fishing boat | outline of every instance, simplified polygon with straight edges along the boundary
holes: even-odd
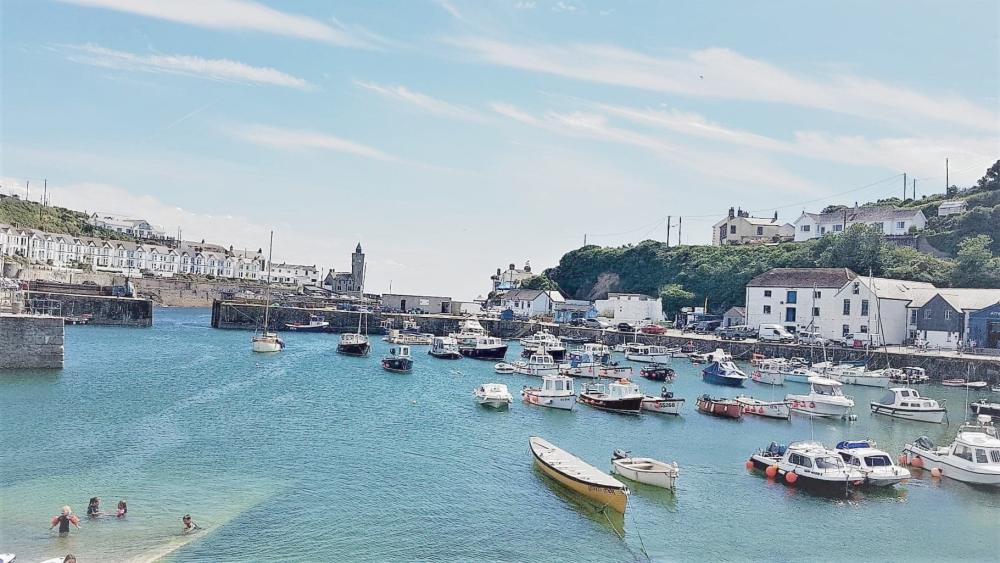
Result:
[[[905,483],[911,476],[909,470],[894,463],[891,457],[887,452],[877,449],[877,444],[871,440],[864,440],[850,441],[840,441],[834,448],[848,467],[860,469],[865,477],[865,485],[880,487],[888,487],[901,482]]]
[[[590,351],[576,350],[569,353],[569,364],[559,364],[559,373],[575,377],[591,378],[633,376],[633,370],[631,366],[619,366],[617,362],[603,362],[598,360],[598,356],[593,356]]]
[[[711,384],[734,387],[742,387],[747,377],[732,361],[715,361],[701,372],[704,381]]]
[[[422,333],[410,333],[402,332],[397,329],[389,329],[389,334],[382,338],[383,340],[392,344],[398,344],[414,346],[415,345],[431,345],[435,335]]]
[[[782,358],[774,359],[770,359],[756,358],[756,364],[753,360],[751,363],[755,368],[751,376],[752,381],[763,384],[774,385],[783,385],[786,378],[786,372],[790,369],[788,361]]]
[[[270,311],[270,288],[271,276],[270,272],[271,264],[271,256],[273,248],[273,230],[270,235],[267,280],[265,287],[265,299],[264,318],[262,330],[260,334],[255,333],[251,340],[253,352],[264,353],[272,353],[279,352],[285,347],[285,343],[276,333],[268,332]]]
[[[460,353],[464,356],[475,359],[494,360],[504,360],[508,347],[500,338],[487,336],[475,335],[460,335],[457,339]]]
[[[585,384],[579,396],[579,401],[598,409],[627,414],[640,414],[642,400],[646,397],[638,389],[637,385],[624,377],[607,383],[599,382],[590,382]]]
[[[967,483],[1000,487],[1000,438],[988,415],[978,415],[975,423],[962,424],[952,444],[947,447],[936,447],[927,436],[922,436],[913,443],[905,446],[903,450],[905,461],[909,466],[931,470],[944,477]]]
[[[890,374],[882,370],[869,371],[863,366],[843,363],[835,365],[830,362],[820,362],[812,365],[812,369],[824,377],[838,381],[844,384],[884,388],[888,386],[890,381]]]
[[[296,322],[297,323],[286,324],[286,328],[291,331],[304,332],[324,332],[330,323],[325,320],[325,316],[321,315],[310,315],[308,323]]]
[[[640,457],[631,457],[628,452],[620,450],[614,450],[612,460],[613,472],[633,481],[648,485],[674,490],[676,480],[679,475],[679,468],[677,463],[670,464],[650,458]]]
[[[550,408],[565,410],[572,410],[576,402],[573,379],[563,375],[543,375],[541,387],[532,387],[524,386],[521,391],[521,395],[524,402]]]
[[[717,362],[732,362],[733,357],[720,348],[718,348],[712,352],[706,353],[693,353],[688,356],[694,362],[700,363]]]
[[[678,348],[671,349],[671,357],[676,358],[689,358],[691,354],[696,353],[697,349],[693,342],[689,342]]]
[[[530,355],[528,360],[518,360],[513,363],[515,373],[533,376],[554,375],[558,375],[560,369],[558,365],[550,354],[543,352],[537,352]]]
[[[606,365],[610,363],[612,353],[611,348],[604,344],[592,343],[584,343],[580,349],[583,353],[588,354],[597,362]]]
[[[370,353],[371,347],[367,334],[367,324],[368,312],[364,300],[364,283],[367,269],[365,264],[362,269],[362,277],[360,283],[359,293],[362,297],[360,309],[358,312],[358,325],[357,332],[353,333],[343,333],[337,347],[337,352],[343,355],[362,357],[366,356]],[[363,326],[365,334],[362,332]]]
[[[543,329],[527,337],[521,339],[521,343],[523,347],[522,356],[527,357],[536,352],[542,352],[547,353],[552,356],[555,361],[560,361],[564,359],[566,352],[566,348],[560,339],[550,333],[547,330]]]
[[[730,399],[714,398],[707,394],[698,397],[697,404],[698,410],[707,414],[726,418],[741,419],[743,410],[741,405]]]
[[[825,493],[847,493],[856,488],[863,486],[865,477],[859,468],[849,467],[837,453],[816,442],[797,442],[786,446],[773,442],[766,448],[760,449],[750,457],[747,467],[764,472],[767,477],[781,481],[793,486]]]
[[[480,405],[500,409],[509,407],[513,402],[513,398],[506,385],[497,383],[484,383],[474,390],[474,395]]]
[[[666,386],[663,386],[659,397],[644,395],[640,406],[641,410],[661,414],[679,415],[685,401],[683,398],[675,397],[673,392],[669,391]]]
[[[784,401],[765,401],[741,394],[733,399],[736,402],[741,406],[744,414],[759,416],[767,418],[786,419],[790,419],[790,408],[788,403]]]
[[[933,423],[942,423],[946,415],[946,409],[936,400],[920,396],[917,390],[905,387],[896,387],[890,389],[879,399],[870,402],[871,410],[874,414],[879,414],[909,420]]]
[[[673,381],[676,377],[675,371],[671,368],[662,364],[653,363],[653,364],[641,367],[639,375],[644,378],[655,381]]]
[[[843,395],[840,382],[835,380],[822,377],[810,377],[809,382],[811,387],[810,393],[805,395],[797,394],[789,394],[785,395],[785,401],[791,403],[791,408],[794,412],[816,417],[840,418],[846,416],[855,403],[852,397]]]
[[[1000,418],[1000,403],[996,402],[990,402],[985,399],[980,399],[969,404],[969,409],[977,415],[986,415]]]
[[[602,507],[608,507],[623,515],[626,509],[629,490],[623,483],[541,438],[532,435],[529,439],[530,448],[535,459],[542,471],[565,487],[588,498]]]
[[[971,389],[981,389],[986,387],[987,383],[984,381],[971,381],[961,378],[942,380],[941,383],[943,386],[956,387],[965,387]]]
[[[648,363],[667,364],[671,358],[671,351],[665,347],[641,344],[637,343],[631,343],[626,345],[624,352],[626,360],[644,363]]]
[[[458,359],[462,357],[458,347],[458,343],[454,338],[448,337],[435,337],[428,354],[441,359]]]
[[[511,364],[502,362],[494,365],[494,371],[499,374],[513,374],[515,371],[515,367]]]
[[[387,371],[399,373],[408,373],[412,371],[413,363],[410,352],[410,347],[405,345],[400,345],[398,353],[396,348],[390,348],[389,354],[383,357],[381,361],[381,366]]]
[[[923,368],[917,367],[902,367],[904,368],[888,370],[891,383],[908,385],[920,384],[927,383],[930,379]]]

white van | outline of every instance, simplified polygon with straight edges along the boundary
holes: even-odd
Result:
[[[830,340],[824,337],[818,332],[802,331],[798,331],[796,335],[797,336],[797,340],[800,344],[825,346],[830,344]]]
[[[767,341],[787,343],[791,343],[795,341],[795,337],[784,328],[783,326],[775,324],[761,324],[759,328],[758,341]]]
[[[845,346],[850,347],[862,348],[865,347],[880,347],[884,345],[884,341],[881,334],[875,333],[854,333],[845,337]]]

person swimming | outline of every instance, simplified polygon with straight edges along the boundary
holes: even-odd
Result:
[[[94,497],[90,499],[90,501],[87,510],[87,516],[98,516],[102,514],[100,510],[100,497]]]
[[[117,518],[124,518],[127,514],[127,510],[128,512],[126,501],[122,499],[118,501],[117,510]]]
[[[184,515],[182,518],[185,527],[184,528],[183,533],[187,534],[195,531],[200,529],[191,519],[191,515]]]
[[[60,534],[68,534],[70,530],[70,524],[74,525],[79,529],[81,529],[78,517],[72,515],[71,507],[67,505],[61,508],[61,514],[53,519],[51,523],[50,529],[58,525]]]

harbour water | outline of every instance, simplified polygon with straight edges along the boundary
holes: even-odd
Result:
[[[1000,554],[1000,492],[976,488],[918,471],[909,483],[887,491],[827,499],[797,491],[744,469],[749,454],[773,441],[813,439],[826,443],[870,437],[896,458],[904,444],[924,433],[937,443],[949,443],[964,415],[965,391],[931,385],[920,387],[929,397],[946,398],[951,425],[929,425],[872,416],[867,405],[881,390],[845,386],[856,401],[857,421],[720,420],[695,411],[697,395],[733,396],[737,391],[705,384],[688,360],[675,360],[675,393],[687,399],[682,416],[620,416],[578,405],[573,412],[558,412],[516,402],[508,413],[477,406],[471,391],[482,382],[505,382],[513,393],[538,379],[493,373],[492,362],[436,360],[414,346],[415,370],[407,375],[384,373],[377,361],[389,346],[373,336],[374,350],[368,359],[337,356],[335,334],[286,334],[287,350],[275,355],[252,355],[249,332],[210,330],[208,310],[163,309],[152,329],[66,326],[66,367],[62,371],[0,374],[0,552],[14,552],[23,563],[74,553],[82,563],[104,561],[226,562],[231,561],[646,561],[722,561],[775,560],[996,561]],[[615,448],[681,465],[675,493],[633,484],[623,537],[601,512],[561,489],[534,467],[527,443],[536,434],[607,471]],[[49,522],[66,503],[83,519],[67,538],[49,531]],[[112,513],[119,498],[128,500],[128,518],[86,518],[87,499],[100,495],[103,509]],[[799,383],[773,389],[748,382],[745,393],[767,399],[807,389]],[[181,516],[189,512],[202,530],[182,535]],[[661,384],[636,378],[647,394],[658,394]],[[513,344],[508,361],[521,350]]]

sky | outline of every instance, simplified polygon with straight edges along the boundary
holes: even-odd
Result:
[[[557,264],[562,255],[586,243],[613,246],[665,239],[670,216],[670,244],[711,244],[711,227],[734,207],[791,222],[802,212],[902,195],[904,185],[919,196],[944,192],[946,158],[951,184],[970,187],[1000,155],[1000,2],[903,0],[824,2],[511,1],[407,0],[398,2],[183,0],[1,0],[0,10],[0,192],[38,200],[46,184],[51,205],[143,217],[185,238],[266,251],[269,233],[274,231],[274,260],[348,271],[353,248],[361,242],[368,262],[367,291],[447,296],[464,301],[487,293],[495,269],[528,263],[537,272]]]

